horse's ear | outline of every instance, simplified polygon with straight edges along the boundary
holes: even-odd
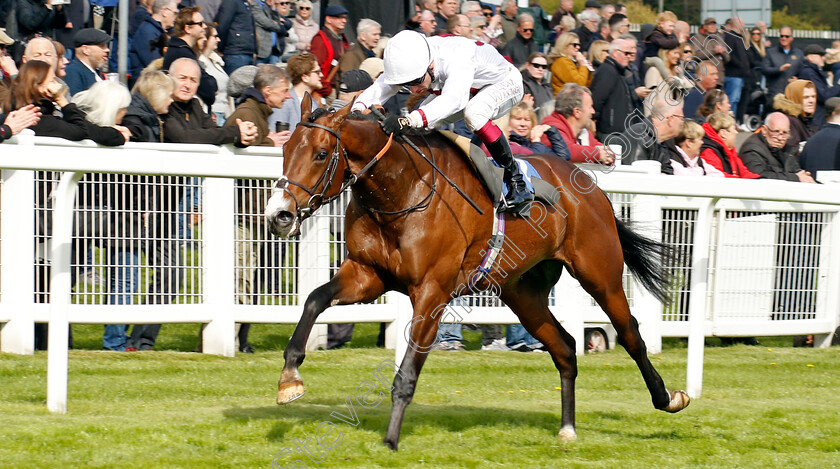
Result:
[[[301,102],[301,121],[305,121],[311,113],[312,107],[312,99],[310,94],[307,90]]]
[[[351,111],[355,100],[355,96],[348,105],[346,105],[342,108],[333,114],[332,119],[335,126],[340,125],[344,121]]]

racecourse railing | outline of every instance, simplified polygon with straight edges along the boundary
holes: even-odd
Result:
[[[237,149],[226,146],[169,144],[131,144],[115,149],[23,134],[0,146],[0,168],[4,168],[0,196],[0,346],[3,352],[33,354],[36,322],[49,324],[48,408],[61,413],[66,409],[68,323],[115,324],[202,323],[204,352],[228,356],[235,354],[235,323],[297,323],[308,292],[330,279],[345,256],[343,216],[349,192],[305,222],[300,239],[281,240],[269,234],[261,222],[262,208],[271,183],[283,173],[281,151],[269,148]],[[768,180],[748,181],[659,176],[657,163],[644,162],[630,167],[579,166],[611,197],[618,218],[635,222],[636,229],[674,248],[665,266],[672,279],[672,302],[665,308],[625,273],[625,292],[651,352],[660,350],[662,336],[691,337],[689,345],[689,392],[700,395],[703,336],[736,336],[816,334],[818,346],[827,346],[838,323],[840,295],[831,283],[840,277],[840,185],[810,185]],[[309,342],[312,347],[325,344],[327,322],[385,322],[387,345],[395,348],[398,363],[408,346],[405,333],[413,314],[407,297],[389,292],[373,304],[333,307],[320,316]],[[578,354],[583,352],[584,325],[609,320],[569,275],[564,275],[551,295],[550,309],[578,342]],[[516,317],[495,298],[481,295],[453,302],[445,320],[480,324],[517,323]],[[174,247],[169,257],[161,253],[161,246]]]

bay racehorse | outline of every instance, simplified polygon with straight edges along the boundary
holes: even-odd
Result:
[[[442,307],[469,285],[472,291],[493,291],[514,312],[524,326],[548,350],[561,377],[562,420],[559,437],[564,440],[575,440],[574,388],[577,371],[574,339],[555,319],[548,307],[548,295],[565,268],[592,295],[617,329],[618,340],[638,365],[656,408],[675,413],[690,403],[683,391],[669,391],[647,357],[646,348],[622,288],[623,263],[654,294],[664,299],[660,244],[634,233],[615,217],[610,201],[591,179],[568,162],[553,156],[539,155],[526,157],[540,175],[563,195],[555,204],[535,204],[530,219],[508,216],[505,233],[518,254],[508,256],[476,284],[476,269],[482,262],[493,225],[493,202],[460,148],[437,132],[404,136],[417,144],[415,149],[398,137],[380,159],[377,153],[391,143],[372,114],[349,114],[350,105],[334,113],[311,112],[309,97],[303,99],[302,120],[285,146],[284,175],[276,184],[264,214],[272,232],[282,237],[298,235],[301,221],[348,187],[353,196],[346,211],[345,225],[347,256],[330,281],[311,292],[304,305],[302,316],[284,353],[285,363],[278,385],[278,405],[291,402],[304,394],[304,385],[298,370],[305,357],[305,343],[319,314],[330,306],[370,302],[391,289],[409,296],[415,312],[409,335],[411,344],[395,377],[392,390],[392,409],[384,443],[397,450],[404,413],[413,396],[419,375],[435,337]],[[431,162],[475,200],[483,216],[432,168]]]

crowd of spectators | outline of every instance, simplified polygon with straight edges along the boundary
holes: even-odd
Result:
[[[643,159],[659,161],[665,174],[759,179],[764,178],[813,183],[816,172],[840,169],[840,108],[840,43],[831,49],[794,40],[792,27],[781,26],[777,43],[769,39],[763,22],[747,27],[740,17],[731,17],[719,28],[716,18],[706,18],[692,37],[689,25],[667,10],[632,35],[626,6],[587,0],[583,10],[575,12],[572,0],[562,0],[551,16],[537,6],[519,9],[515,0],[503,0],[498,7],[472,0],[416,0],[404,27],[428,36],[447,34],[467,37],[495,47],[521,71],[526,95],[508,117],[509,138],[518,154],[545,153],[577,163],[626,164]],[[128,141],[283,146],[300,120],[301,101],[309,99],[313,108],[344,105],[382,74],[382,51],[387,38],[377,18],[363,18],[350,25],[345,7],[302,0],[131,0],[128,53],[128,86],[118,83],[112,51],[117,49],[114,7],[100,8],[96,0],[11,0],[0,7],[0,142],[28,127],[37,134],[114,146]],[[135,235],[143,224],[159,241],[112,245],[111,262],[118,266],[107,281],[115,303],[132,301],[125,292],[137,292],[136,271],[141,251],[159,268],[148,289],[155,302],[172,302],[184,280],[176,215],[189,197],[181,180],[154,190],[150,200],[130,199],[130,213],[154,212],[158,215],[123,222]],[[106,330],[104,348],[117,350],[153,348],[159,325]],[[250,302],[258,259],[254,244],[241,244],[242,273],[236,280],[241,303]],[[404,90],[385,106],[392,113],[405,113],[410,106]],[[241,213],[258,212],[258,188],[248,186],[238,196],[254,202]],[[256,228],[239,219],[240,238],[257,241]],[[759,129],[747,129],[752,114],[764,120]],[[240,350],[248,351],[247,334],[240,334]],[[449,124],[455,132],[469,134],[464,125]],[[126,177],[123,183],[140,187],[139,180]],[[355,42],[348,40],[346,28],[354,28]],[[97,97],[110,96],[107,109]],[[347,337],[332,341],[339,347]]]

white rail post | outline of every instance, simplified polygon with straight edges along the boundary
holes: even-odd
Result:
[[[7,353],[26,354],[34,354],[34,322],[33,318],[34,294],[34,266],[33,262],[34,244],[34,172],[27,170],[3,170],[2,223],[0,250],[0,279],[2,279],[2,300],[3,308],[9,320],[0,330],[0,351]]]
[[[235,217],[234,198],[234,180],[227,178],[205,178],[203,199],[205,207],[203,236],[206,244],[204,252],[213,254],[204,256],[204,302],[212,318],[203,331],[203,352],[229,357],[235,356],[235,323],[232,312],[235,302],[234,267],[235,269],[234,238]],[[224,146],[221,151],[226,151]]]
[[[327,282],[330,277],[330,238],[329,219],[330,207],[327,205],[322,207],[319,213],[309,218],[303,223],[299,250],[299,304],[302,309],[306,299],[313,290]],[[327,324],[314,324],[306,344],[306,350],[316,350],[320,348],[326,348],[327,342]]]
[[[826,334],[814,334],[814,346],[822,348],[830,346],[833,337],[833,333],[840,325],[840,290],[833,285],[831,280],[840,277],[840,212],[831,212],[832,221],[823,232],[820,250],[828,249],[830,253],[826,269],[828,273],[825,278],[827,281],[821,283],[819,287],[821,296],[825,298],[823,309],[833,324],[832,331]]]
[[[702,390],[704,348],[705,335],[704,330],[704,324],[706,316],[706,299],[708,276],[710,246],[712,231],[712,221],[714,214],[714,207],[719,198],[709,198],[705,203],[701,203],[698,212],[695,228],[691,266],[691,278],[689,308],[689,331],[687,357],[686,390],[691,398],[699,398]]]
[[[388,304],[393,307],[396,313],[396,319],[387,326],[385,340],[386,344],[386,348],[394,348],[395,352],[395,363],[398,368],[400,366],[409,346],[407,338],[407,329],[410,325],[413,314],[413,309],[409,297],[399,292],[391,291],[386,294]]]
[[[582,288],[577,280],[569,274],[561,275],[555,287],[555,305],[549,307],[549,309],[562,326],[575,340],[575,353],[578,357],[584,355],[586,350],[585,335],[584,302],[590,300],[591,298]],[[585,296],[585,301],[580,299]]]
[[[68,372],[68,340],[69,328],[68,315],[71,298],[71,275],[70,268],[74,201],[77,185],[84,173],[80,172],[64,172],[55,193],[55,201],[53,205],[52,226],[52,245],[51,250],[52,264],[50,280],[50,314],[48,330],[47,397],[48,411],[56,413],[67,413]]]
[[[633,299],[634,313],[639,321],[640,333],[649,353],[661,353],[662,347],[661,323],[663,310],[663,304],[648,291],[644,287],[638,280],[634,278]],[[639,224],[642,234],[656,241],[662,241],[662,218],[661,197],[649,195],[635,195],[633,199],[633,221]],[[631,166],[638,167],[644,167],[651,174],[661,174],[661,164],[656,161],[643,160],[634,162]]]

